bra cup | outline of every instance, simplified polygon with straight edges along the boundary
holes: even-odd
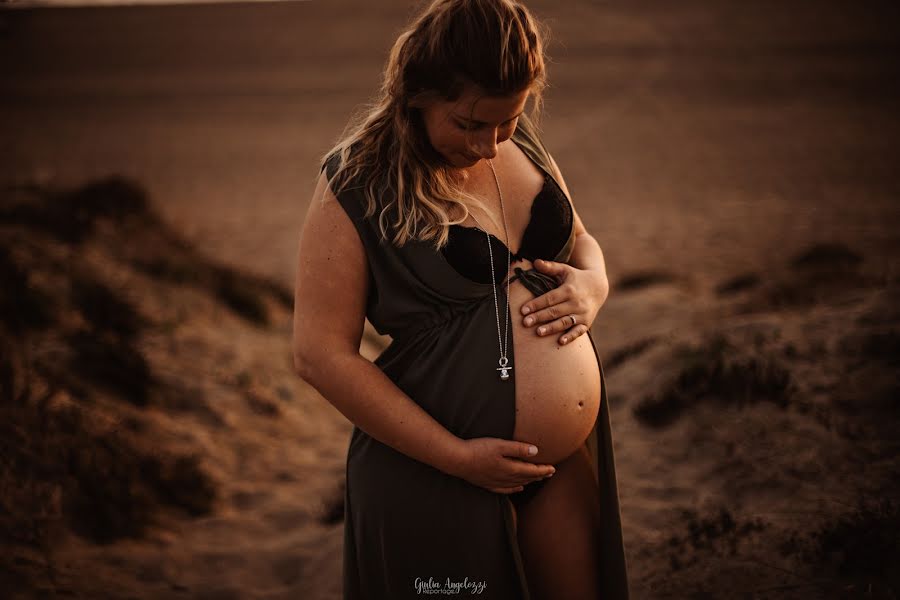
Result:
[[[529,222],[525,230],[519,254],[511,254],[511,261],[525,258],[532,261],[536,259],[554,260],[568,241],[572,218],[571,206],[566,195],[545,175],[545,185],[533,200]],[[444,257],[459,274],[471,280],[481,283],[490,283],[491,264],[483,229],[459,225],[450,225],[448,244],[441,250]],[[501,268],[508,250],[503,241],[491,234],[489,238],[493,255],[495,282],[499,284],[505,275],[505,269]]]
[[[550,183],[536,200],[544,200],[536,203],[532,206],[531,220],[525,234],[520,252],[521,256],[533,261],[538,258],[553,261],[567,241],[571,227],[572,216],[570,203],[564,194]]]

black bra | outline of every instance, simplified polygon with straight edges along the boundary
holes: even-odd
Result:
[[[549,174],[545,173],[543,187],[533,200],[529,222],[524,233],[521,247],[518,254],[511,254],[511,260],[515,261],[523,258],[533,261],[538,258],[552,261],[568,241],[573,219],[571,206],[566,196]],[[471,280],[481,283],[491,283],[491,264],[484,230],[457,224],[450,226],[448,243],[441,250],[445,258],[458,273]],[[505,265],[507,246],[492,234],[488,234],[494,259],[495,282],[500,284],[506,274]]]

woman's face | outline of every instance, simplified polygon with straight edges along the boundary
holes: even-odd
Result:
[[[472,86],[467,86],[460,98],[454,101],[438,101],[421,108],[422,115],[429,142],[448,164],[459,169],[466,169],[473,166],[483,159],[493,159],[497,154],[497,146],[511,137],[516,128],[519,116],[524,110],[529,94],[528,90],[509,96],[484,96]]]

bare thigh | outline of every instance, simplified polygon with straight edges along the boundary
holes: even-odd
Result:
[[[556,466],[556,472],[532,500],[515,511],[515,520],[520,551],[533,600],[596,600],[599,593],[599,575],[597,571],[600,554],[599,498],[595,479],[586,447],[582,448]]]

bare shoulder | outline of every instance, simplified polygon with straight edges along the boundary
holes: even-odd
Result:
[[[326,172],[323,170],[318,178],[307,212],[301,233],[301,246],[307,246],[304,250],[333,257],[339,256],[355,260],[355,262],[365,262],[365,249],[349,214],[335,195],[329,182]]]

